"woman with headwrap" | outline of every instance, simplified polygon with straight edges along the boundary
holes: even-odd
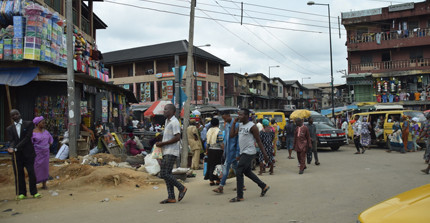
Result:
[[[34,164],[34,168],[36,177],[36,183],[43,183],[42,189],[47,189],[46,183],[49,178],[49,160],[50,146],[53,142],[53,139],[51,135],[45,128],[45,121],[42,115],[33,119],[33,122],[35,127],[33,131],[32,137],[32,141],[36,155]]]
[[[134,141],[134,135],[133,133],[129,133],[129,139],[124,145],[127,150],[128,150],[129,154],[130,154],[134,156],[140,154],[146,150],[142,149],[139,149],[137,145],[136,141]]]
[[[269,165],[270,169],[269,172],[271,176],[273,174],[274,156],[274,149],[273,142],[275,134],[273,128],[269,125],[270,123],[268,119],[263,119],[262,122],[264,128],[263,130],[259,132],[261,140],[264,146],[264,148],[269,158]],[[263,172],[265,172],[265,167],[263,153],[261,152],[260,151],[259,156],[260,168],[259,175],[262,175]]]

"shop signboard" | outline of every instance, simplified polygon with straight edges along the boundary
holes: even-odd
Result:
[[[162,99],[166,100],[167,99],[172,99],[173,97],[173,81],[171,80],[167,81],[162,81]]]
[[[141,87],[140,91],[141,93],[141,101],[146,102],[150,102],[151,100],[151,82],[145,82],[140,85]]]
[[[160,78],[173,77],[175,76],[173,72],[168,72],[164,73],[159,73],[155,74],[155,77]]]
[[[391,12],[400,11],[414,9],[414,3],[412,2],[408,3],[392,5],[391,4],[388,8],[390,13]]]
[[[202,87],[202,81],[197,81],[197,100],[203,100]]]

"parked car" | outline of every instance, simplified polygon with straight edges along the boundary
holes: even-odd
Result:
[[[324,123],[314,123],[316,127],[316,130],[318,142],[318,147],[330,147],[333,151],[337,151],[340,147],[341,146],[346,144],[347,142],[345,135],[346,135],[344,131],[340,129],[337,129]]]
[[[426,223],[430,221],[430,212],[428,211],[430,206],[430,184],[422,186],[397,195],[372,207],[369,208],[361,213],[358,217],[357,223],[368,223],[372,222],[385,223],[402,223],[406,222],[421,223]]]

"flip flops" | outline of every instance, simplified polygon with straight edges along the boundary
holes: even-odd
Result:
[[[244,200],[244,198],[240,198],[237,197],[233,198],[230,200],[231,203],[240,202]]]
[[[265,195],[270,188],[270,186],[265,185],[267,186],[263,189],[262,190],[260,196],[261,197],[265,196]]]

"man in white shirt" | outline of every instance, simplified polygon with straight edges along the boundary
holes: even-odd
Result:
[[[176,107],[172,104],[167,104],[164,109],[164,115],[166,119],[162,142],[156,142],[156,146],[162,148],[163,158],[161,164],[160,176],[165,180],[168,193],[168,198],[160,202],[162,204],[172,203],[176,203],[175,195],[174,191],[174,187],[177,187],[179,191],[178,202],[182,200],[185,195],[187,188],[177,181],[175,177],[172,174],[173,166],[180,154],[180,148],[181,130],[180,125],[178,119],[174,115],[176,112]]]
[[[362,125],[361,121],[359,119],[360,116],[358,115],[356,115],[354,119],[355,121],[355,123],[353,125],[353,130],[354,134],[353,138],[354,142],[357,152],[354,154],[361,154],[360,149],[361,148],[364,152],[364,149],[360,142],[360,138]]]

